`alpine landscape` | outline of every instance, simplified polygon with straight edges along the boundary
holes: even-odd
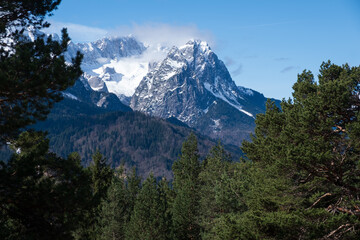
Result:
[[[225,65],[216,55],[205,41],[197,40],[189,40],[184,46],[168,48],[160,46],[149,46],[130,36],[105,38],[86,44],[75,44],[71,42],[65,55],[69,63],[79,50],[84,56],[82,64],[83,74],[74,86],[63,92],[64,101],[57,104],[45,122],[38,122],[36,128],[48,131],[52,150],[65,157],[72,152],[79,152],[84,162],[88,165],[94,150],[101,149],[103,154],[115,167],[124,162],[128,168],[136,166],[140,174],[145,176],[151,172],[158,176],[165,176],[171,179],[171,166],[180,153],[182,143],[191,132],[198,134],[202,155],[220,140],[226,148],[233,156],[235,161],[242,155],[239,147],[244,139],[248,139],[254,130],[256,114],[265,112],[266,99],[261,93],[235,84]],[[53,35],[53,39],[58,39],[58,35]],[[153,60],[150,56],[157,56]]]
[[[0,239],[9,240],[172,240],[299,239],[339,240],[360,239],[360,91],[359,4],[355,1],[284,1],[220,1],[116,0],[101,1],[69,0],[0,0]]]

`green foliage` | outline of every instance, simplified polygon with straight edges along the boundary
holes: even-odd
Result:
[[[129,200],[128,213],[128,221],[130,220],[130,216],[133,211],[133,210],[137,196],[141,188],[140,186],[141,182],[141,178],[138,176],[135,166],[132,170],[131,174],[128,176],[127,185],[128,196]]]
[[[200,188],[199,179],[199,175],[201,170],[198,153],[196,136],[192,133],[183,144],[181,155],[179,160],[173,164],[174,179],[173,183],[176,196],[172,207],[173,221],[173,234],[174,239],[200,239],[199,213],[199,205],[200,197],[199,192]]]
[[[49,25],[43,20],[46,15],[50,14],[52,10],[56,8],[60,1],[49,0],[45,1],[41,0],[32,1],[24,0],[17,0],[13,1],[1,1],[2,14],[0,26],[0,141],[3,143],[16,137],[20,130],[40,119],[45,119],[54,103],[62,100],[61,91],[74,84],[75,80],[81,75],[80,65],[82,57],[79,52],[73,61],[71,65],[66,64],[63,54],[67,49],[67,45],[70,39],[65,29],[62,32],[62,38],[60,42],[53,41],[51,37],[39,36],[33,41],[24,37],[23,32],[29,29],[39,29]]]
[[[164,221],[166,224],[166,235],[167,239],[171,239],[172,237],[172,231],[171,233],[172,227],[172,208],[175,196],[174,190],[170,187],[170,183],[164,178],[159,181],[158,185],[158,189],[160,197],[160,201],[161,205],[160,207],[162,214],[163,212]]]
[[[83,213],[91,198],[90,179],[80,164],[80,155],[73,154],[66,159],[58,157],[54,154],[49,152],[49,142],[43,133],[31,131],[18,135],[25,127],[40,119],[45,119],[54,103],[62,100],[61,91],[72,85],[82,72],[80,66],[82,57],[79,52],[70,65],[65,63],[64,54],[70,39],[64,28],[61,41],[53,41],[51,37],[37,35],[34,41],[24,36],[24,31],[32,31],[36,34],[39,29],[50,26],[44,19],[60,4],[59,0],[16,0],[12,1],[0,1],[1,10],[0,35],[0,146],[9,141],[16,152],[7,163],[0,161],[0,205],[1,209],[0,224],[0,239],[71,239],[73,233],[83,219]]]
[[[124,170],[121,166],[115,173],[112,179],[111,185],[109,186],[106,198],[101,201],[99,217],[97,235],[98,233],[98,239],[115,239],[125,239],[125,228],[127,219],[129,215],[128,210],[129,201],[128,194],[125,184],[124,177]]]
[[[93,155],[93,161],[89,168],[90,174],[91,172],[93,194],[95,197],[95,199],[99,200],[105,197],[106,195],[107,190],[111,182],[111,180],[113,176],[113,171],[110,167],[107,161],[99,151],[96,151]]]
[[[288,181],[286,177],[284,178],[273,169],[265,170],[256,163],[245,162],[232,165],[231,174],[218,188],[216,197],[218,201],[230,202],[230,206],[220,218],[216,219],[215,227],[216,239],[292,239],[296,234],[294,225],[301,227],[302,222],[293,220],[298,218],[295,212],[288,212],[292,209],[296,209],[299,205],[299,199],[292,195],[287,187]]]
[[[60,4],[61,0],[12,0],[14,1],[1,0],[0,4],[2,7],[3,14],[1,19],[0,30],[1,37],[17,34],[27,27],[43,28],[48,26],[48,23],[43,20],[47,15],[51,15],[51,12]],[[18,28],[16,32],[7,32],[7,30],[12,28]]]
[[[60,158],[53,154],[48,152],[48,141],[42,133],[36,132],[24,132],[14,144],[14,148],[18,149],[18,153],[13,155],[8,164],[2,164],[0,171],[0,204],[1,208],[0,229],[2,239],[70,239],[72,233],[76,228],[78,222],[82,220],[82,212],[90,197],[89,180],[85,172],[80,164],[80,160],[76,155],[72,155],[65,159]]]
[[[359,220],[357,216],[359,209],[359,155],[360,151],[359,140],[359,111],[360,101],[359,97],[360,67],[351,68],[347,65],[339,66],[327,62],[321,65],[318,83],[314,81],[314,76],[307,70],[298,76],[298,80],[294,85],[293,100],[282,101],[282,111],[272,103],[268,101],[266,114],[257,115],[255,134],[250,142],[244,142],[242,149],[248,158],[255,162],[253,168],[261,174],[249,175],[252,186],[246,191],[257,199],[247,199],[245,194],[244,201],[248,209],[239,219],[246,217],[247,226],[259,226],[258,235],[253,238],[296,239],[300,238],[307,239],[321,238],[332,239],[348,239],[359,235]]]
[[[134,210],[127,228],[126,231],[126,239],[169,239],[170,229],[170,224],[169,219],[165,216],[167,216],[166,200],[160,190],[156,182],[156,180],[151,174],[145,181],[138,195],[135,203]]]
[[[81,224],[78,230],[75,234],[75,239],[97,239],[97,233],[99,225],[102,225],[98,221],[98,216],[101,211],[101,203],[106,197],[108,189],[111,184],[113,178],[114,172],[107,163],[107,161],[98,150],[93,155],[93,160],[91,165],[86,169],[88,175],[91,180],[90,184],[92,194],[90,198],[91,202],[87,207],[86,211],[84,211],[84,220]]]
[[[216,192],[217,186],[221,185],[223,180],[224,175],[227,174],[231,159],[230,155],[226,152],[223,146],[219,143],[210,150],[210,154],[208,156],[203,162],[202,166],[202,170],[199,175],[200,185],[201,183],[200,194],[200,224],[202,228],[203,234],[202,239],[213,239],[213,231],[214,221],[220,214],[224,212],[227,204],[222,202],[216,201]]]

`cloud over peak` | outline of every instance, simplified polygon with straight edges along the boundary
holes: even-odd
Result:
[[[109,35],[123,36],[130,34],[136,38],[140,41],[150,45],[154,45],[158,44],[169,47],[176,46],[180,46],[185,44],[191,39],[199,39],[207,41],[210,45],[210,46],[214,45],[213,35],[209,32],[200,30],[194,25],[173,25],[161,23],[153,23],[139,24],[133,23],[132,26],[121,26],[111,31],[109,31]]]
[[[74,42],[89,42],[97,40],[107,35],[108,31],[104,29],[77,24],[72,23],[58,22],[50,21],[51,24],[49,28],[44,29],[44,32],[51,34],[51,33],[55,33],[60,34],[62,28],[67,28],[69,35]]]
[[[51,22],[50,28],[44,30],[47,33],[59,33],[63,27],[67,28],[70,36],[74,42],[89,42],[94,41],[106,36],[117,36],[121,37],[131,35],[148,45],[152,45],[153,46],[158,45],[170,47],[183,45],[191,39],[200,39],[208,42],[211,47],[215,46],[214,36],[209,32],[198,29],[196,25],[173,25],[162,23],[152,23],[138,24],[134,23],[130,26],[119,26],[113,29],[105,29],[70,23],[60,22]]]

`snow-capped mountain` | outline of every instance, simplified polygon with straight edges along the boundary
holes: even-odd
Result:
[[[223,62],[219,59],[206,42],[197,40],[193,40],[181,47],[173,47],[164,60],[155,68],[145,76],[136,90],[132,98],[130,106],[134,109],[164,118],[175,117],[191,126],[195,125],[199,117],[207,113],[209,107],[217,101],[223,101],[238,111],[252,118],[254,117],[256,113],[251,113],[247,106],[243,104],[244,100],[244,95],[251,94],[251,90],[248,92],[242,91],[236,86]]]
[[[255,126],[254,119],[257,114],[265,111],[266,98],[261,94],[248,88],[236,86],[225,65],[217,56],[206,42],[199,40],[191,40],[183,46],[176,46],[172,47],[142,43],[130,36],[127,37],[110,37],[89,43],[76,43],[70,42],[65,57],[69,62],[79,50],[84,55],[82,66],[84,73],[74,86],[63,92],[63,97],[99,107],[106,111],[128,111],[135,110],[166,119],[177,119],[200,132],[213,138],[220,139],[225,143],[240,145],[242,140],[249,137]],[[30,30],[27,37],[32,40],[38,36],[47,37]],[[52,34],[53,39],[59,39],[58,35]]]
[[[143,78],[132,97],[130,105],[132,109],[147,113],[147,114],[164,118],[174,117],[205,134],[217,139],[221,139],[226,143],[230,143],[240,145],[242,140],[249,137],[255,126],[254,121],[256,114],[265,111],[265,106],[266,98],[261,94],[253,90],[243,87],[236,86],[229,73],[225,65],[211,49],[206,42],[198,40],[192,40],[183,46],[179,47],[173,47],[169,52],[164,60],[160,62]]]
[[[110,37],[104,38],[94,42],[86,43],[76,43],[70,42],[68,48],[66,55],[67,58],[70,58],[75,55],[77,51],[79,51],[84,54],[83,63],[83,67],[91,67],[96,66],[103,65],[112,61],[115,61],[121,58],[133,56],[142,54],[147,48],[141,43],[134,38],[129,36],[127,37]]]
[[[87,80],[91,88],[96,91],[103,91],[113,93],[124,103],[128,104],[137,87],[142,79],[156,63],[159,56],[161,57],[166,54],[167,49],[160,47],[146,46],[138,41],[133,37],[116,37],[104,38],[95,42],[89,43],[77,43],[79,44],[70,43],[65,57],[69,60],[79,51],[84,55],[82,66],[84,73],[83,78]]]
[[[81,89],[86,89],[89,95],[99,95],[92,92],[100,92],[99,99],[93,98],[93,103],[98,106],[105,107],[116,104],[119,100],[128,105],[132,95],[141,80],[147,73],[154,64],[154,58],[149,58],[149,55],[157,56],[166,50],[162,48],[150,48],[151,51],[142,43],[136,40],[134,37],[129,36],[127,37],[108,37],[89,43],[77,43],[69,42],[67,52],[63,55],[69,64],[79,50],[83,55],[83,60],[81,66],[84,73],[76,84],[75,88],[71,88],[65,91],[63,95],[65,97],[79,100],[84,98],[84,91],[80,91],[80,96],[76,96],[76,91],[82,84]],[[46,38],[50,37],[56,41],[60,41],[60,37],[56,34],[46,34],[36,29],[29,29],[24,32],[24,38],[33,41],[37,38]],[[115,94],[118,99],[114,102],[114,97],[110,94]],[[112,99],[110,104],[109,99]]]
[[[169,48],[162,46],[152,46],[141,43],[132,37],[114,38],[105,38],[92,43],[70,44],[66,56],[69,60],[78,50],[84,54],[82,66],[84,73],[77,85],[64,93],[64,97],[84,99],[100,107],[117,110],[115,105],[121,105],[112,97],[116,95],[121,102],[129,105],[132,109],[163,118],[175,118],[211,137],[222,139],[225,143],[240,144],[243,139],[248,137],[254,128],[254,120],[257,113],[264,112],[266,98],[261,94],[253,90],[236,86],[225,65],[217,56],[206,42],[198,40],[191,40],[183,46]],[[92,98],[86,98],[84,89],[91,93]]]

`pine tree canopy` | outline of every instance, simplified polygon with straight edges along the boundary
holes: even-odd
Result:
[[[47,0],[36,0],[32,1],[28,0],[15,0],[13,1],[1,1],[0,44],[0,141],[3,143],[16,137],[20,130],[38,120],[45,119],[54,103],[62,99],[61,92],[73,84],[77,78],[81,75],[80,65],[82,57],[79,52],[70,65],[66,63],[63,54],[67,50],[67,46],[70,39],[65,29],[62,30],[62,36],[61,41],[54,41],[51,36],[47,37],[36,30],[50,26],[43,19],[52,12],[61,1]],[[25,31],[29,31],[35,33],[35,39],[31,39],[25,35]]]
[[[199,216],[199,204],[200,199],[199,190],[200,185],[199,178],[199,174],[201,170],[199,159],[197,141],[196,136],[192,133],[183,144],[180,159],[173,164],[174,180],[174,189],[176,196],[174,200],[172,208],[173,220],[173,229],[174,239],[199,239],[200,235]]]
[[[360,210],[359,196],[360,192],[360,123],[359,119],[360,95],[359,89],[360,79],[360,67],[338,66],[329,61],[322,64],[316,82],[311,71],[305,71],[298,75],[298,79],[294,86],[293,98],[282,102],[280,110],[272,102],[268,102],[266,114],[257,115],[255,134],[252,138],[252,142],[243,142],[243,149],[247,156],[262,173],[268,180],[281,181],[276,186],[269,183],[263,189],[275,187],[268,195],[265,189],[260,198],[272,197],[276,203],[272,202],[277,214],[282,213],[284,217],[296,217],[298,223],[292,227],[298,238],[323,238],[345,239],[358,236],[360,224],[359,218]],[[281,233],[281,226],[274,220],[271,227]],[[277,234],[277,239],[286,238],[290,232],[281,236]],[[266,211],[275,211],[271,209]]]

